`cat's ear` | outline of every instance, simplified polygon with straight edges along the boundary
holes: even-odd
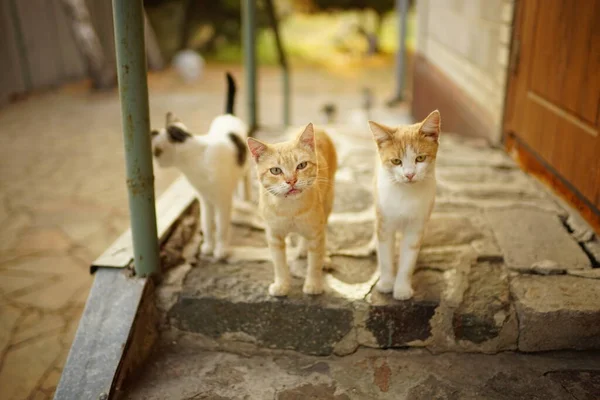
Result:
[[[312,151],[316,150],[315,149],[315,136],[314,125],[310,122],[305,128],[303,132],[299,135],[298,140],[298,145],[306,147]]]
[[[192,137],[192,135],[177,125],[171,125],[167,127],[168,140],[173,143],[182,143],[186,141],[187,139]]]
[[[435,110],[426,117],[421,124],[420,129],[420,133],[427,138],[434,141],[438,140],[441,128],[441,117],[439,111]]]
[[[166,124],[165,126],[167,127],[176,123],[181,122],[179,118],[175,116],[172,112],[167,112],[166,117]]]
[[[373,135],[373,137],[378,147],[379,147],[384,143],[390,140],[392,140],[395,129],[382,124],[377,123],[373,121],[368,121],[370,129]]]
[[[258,140],[251,137],[250,137],[248,138],[247,139],[247,144],[250,151],[255,161],[258,162],[260,157],[268,150],[268,145]]]

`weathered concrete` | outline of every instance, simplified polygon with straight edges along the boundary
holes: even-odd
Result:
[[[327,247],[329,251],[335,253],[354,247],[367,245],[373,236],[374,224],[371,220],[366,222],[354,223],[350,222],[346,223],[341,223],[329,224],[327,232]]]
[[[259,399],[380,400],[480,399],[501,400],[524,399],[552,400],[597,398],[600,356],[596,354],[557,353],[540,356],[509,353],[494,356],[471,354],[452,354],[432,355],[422,350],[387,351],[362,349],[347,357],[315,357],[289,352],[240,349],[233,353],[201,350],[190,344],[190,338],[170,337],[169,342],[156,353],[156,357],[141,374],[141,378],[122,396],[129,400],[187,399]]]
[[[591,268],[590,260],[567,231],[559,219],[551,214],[542,210],[526,207],[514,207],[509,209],[488,210],[486,214],[499,243],[505,254],[506,265],[510,268],[521,270],[555,270],[562,271],[570,269],[582,269]]]
[[[590,257],[592,257],[596,268],[600,268],[600,240],[596,237],[594,237],[594,238],[590,240],[583,243],[583,245],[585,248]]]
[[[600,348],[600,286],[597,280],[568,276],[523,276],[514,276],[510,281],[511,293],[514,299],[519,321],[519,335],[518,348],[522,351],[541,351],[557,349],[585,349]]]
[[[544,375],[561,384],[569,393],[574,399],[581,400],[595,400],[600,394],[600,370],[571,370],[568,369],[560,371],[554,371],[548,372]]]
[[[413,279],[417,294],[412,301],[400,302],[371,290],[375,281],[375,260],[336,256],[332,258],[331,272],[326,277],[326,293],[315,298],[301,294],[302,279],[294,277],[291,294],[286,298],[278,299],[268,296],[267,289],[272,279],[272,265],[267,262],[247,262],[242,264],[208,263],[203,261],[187,275],[181,294],[168,314],[173,324],[180,329],[227,341],[249,341],[265,347],[292,349],[310,354],[324,354],[352,352],[360,345],[380,347],[403,347],[414,341],[425,341],[430,335],[430,320],[440,299],[445,284],[441,271],[429,270],[418,271]],[[298,261],[300,275],[305,267],[305,261]]]
[[[460,214],[453,214],[439,213],[432,216],[426,228],[422,246],[424,247],[437,246],[444,246],[468,244],[477,239],[483,238],[483,233],[474,224],[468,215]]]
[[[507,270],[500,264],[487,264],[476,265],[471,268],[469,274],[469,285],[465,292],[460,306],[456,309],[453,319],[453,328],[456,339],[468,341],[478,344],[497,338],[506,327],[508,331],[504,332],[506,342],[510,345],[515,343],[518,333],[515,313],[511,306]],[[504,349],[500,346],[499,350]]]
[[[335,199],[333,212],[358,212],[369,208],[373,203],[372,190],[358,186],[353,182],[336,182],[335,189]]]
[[[443,164],[439,200],[442,204],[436,208],[428,225],[414,275],[415,297],[402,303],[372,290],[377,278],[376,259],[371,246],[374,213],[367,190],[372,181],[374,150],[362,140],[339,129],[334,136],[342,167],[336,183],[337,207],[328,226],[327,248],[333,260],[325,275],[326,293],[318,297],[305,296],[300,292],[307,260],[289,260],[293,279],[291,295],[285,299],[272,299],[266,293],[273,274],[263,232],[236,226],[233,233],[234,256],[230,264],[201,259],[187,276],[182,288],[159,290],[159,297],[168,299],[162,309],[169,313],[171,323],[181,330],[200,334],[226,346],[242,342],[264,347],[291,349],[310,354],[351,354],[360,346],[379,348],[425,347],[435,352],[458,351],[494,353],[523,347],[529,351],[578,347],[541,328],[545,317],[537,310],[521,319],[533,300],[523,300],[514,293],[529,290],[529,283],[520,286],[521,273],[535,274],[566,273],[583,275],[590,283],[597,274],[586,255],[560,219],[563,213],[559,205],[502,155],[491,149],[482,150],[480,143],[448,136],[442,146]],[[566,303],[560,303],[553,317],[557,325],[588,318]],[[588,292],[571,290],[571,304],[583,305],[590,301]],[[554,277],[567,287],[572,283],[565,274]],[[513,281],[509,287],[509,270],[518,271]],[[504,184],[508,189],[501,196],[498,192]],[[538,343],[530,346],[531,336]],[[592,340],[590,347],[599,346]]]
[[[203,334],[211,337],[255,342],[266,347],[285,349],[292,349],[310,354],[330,354],[336,344],[352,329],[353,313],[351,303],[331,290],[326,296],[312,297],[301,294],[301,279],[295,278],[292,291],[288,297],[281,299],[270,297],[266,291],[271,281],[272,267],[270,263],[248,263],[244,265],[201,264],[188,275],[180,298],[168,314],[180,329]]]
[[[378,347],[384,348],[407,347],[412,341],[423,341],[429,338],[431,332],[430,321],[435,312],[436,302],[407,301],[399,302],[387,296],[374,291],[369,300],[370,306],[366,323],[366,328],[375,337]]]
[[[91,93],[85,81],[28,96],[1,109],[2,143],[0,150],[0,221],[2,225],[0,232],[0,320],[0,375],[1,397],[46,400],[52,397],[73,338],[92,282],[88,267],[127,227],[129,222],[118,96],[116,92]],[[223,102],[219,100],[225,96],[223,76],[226,68],[239,78],[243,75],[239,65],[207,65],[200,80],[192,84],[182,82],[172,70],[149,76],[151,119],[153,127],[163,127],[165,112],[174,111],[196,133],[206,132],[213,117],[223,112]],[[313,120],[321,106],[335,98],[342,119],[347,110],[360,104],[360,87],[367,83],[377,93],[384,93],[394,72],[390,67],[376,66],[376,80],[371,67],[348,75],[332,74],[324,70],[295,68],[292,85],[293,101],[292,120],[302,124]],[[275,127],[282,122],[279,110],[281,103],[280,72],[277,67],[262,66],[260,83],[262,123]],[[155,186],[159,195],[179,174],[177,170],[154,168]],[[237,110],[244,119],[244,108],[239,96]],[[13,307],[18,317],[13,325]],[[321,90],[315,92],[315,81]]]

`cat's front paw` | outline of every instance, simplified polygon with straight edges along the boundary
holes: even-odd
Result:
[[[214,247],[213,243],[207,242],[203,242],[200,248],[201,255],[208,256],[212,255],[213,253]]]
[[[393,291],[394,287],[394,280],[392,279],[388,279],[380,278],[377,283],[376,286],[377,291],[381,293],[390,293]]]
[[[229,246],[221,245],[222,244],[217,244],[214,250],[214,257],[218,260],[222,260],[226,259],[229,255],[230,254],[230,250]]]
[[[394,299],[399,300],[407,300],[413,297],[414,291],[409,283],[404,283],[399,285],[395,285],[393,289],[393,295]]]
[[[269,285],[268,292],[271,296],[278,297],[286,296],[288,294],[289,290],[289,283],[285,282],[275,282]]]
[[[317,295],[323,293],[323,285],[322,281],[318,281],[316,280],[312,281],[306,280],[303,286],[303,293],[310,295]]]

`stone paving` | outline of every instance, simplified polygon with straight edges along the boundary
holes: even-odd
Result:
[[[374,150],[365,131],[340,126],[333,133],[341,162],[336,182],[336,202],[329,227],[328,248],[333,263],[326,275],[326,293],[312,298],[301,293],[305,262],[294,260],[292,248],[288,259],[295,278],[289,298],[275,299],[266,294],[273,275],[263,232],[258,227],[234,226],[234,252],[228,263],[196,258],[200,235],[191,227],[198,216],[198,207],[193,207],[164,247],[176,253],[156,293],[157,306],[164,317],[160,344],[138,376],[119,395],[128,399],[318,399],[322,400],[381,399],[569,399],[600,399],[600,352],[545,351],[561,349],[599,349],[600,292],[598,261],[588,249],[598,249],[598,239],[575,213],[522,171],[500,150],[491,148],[482,141],[444,134],[438,162],[439,189],[436,206],[424,240],[415,275],[415,298],[400,302],[372,290],[377,277],[371,242],[373,212],[370,191]]]
[[[291,271],[296,276],[290,296],[284,300],[268,297],[266,289],[272,279],[272,269],[263,231],[241,227],[234,229],[234,256],[227,262],[216,263],[209,259],[194,261],[195,269],[188,264],[180,265],[181,293],[173,297],[173,290],[161,307],[177,329],[225,342],[247,341],[269,348],[291,349],[314,355],[349,354],[361,347],[388,348],[425,347],[434,352],[456,351],[493,353],[506,350],[535,351],[600,348],[600,286],[598,282],[598,261],[584,248],[598,246],[598,239],[569,209],[537,182],[519,170],[516,165],[502,150],[489,147],[485,142],[449,134],[443,134],[438,161],[439,184],[436,205],[425,235],[415,274],[415,297],[409,301],[396,301],[373,290],[378,275],[371,242],[374,216],[371,192],[374,151],[370,136],[364,129],[341,126],[331,130],[341,160],[336,182],[336,201],[329,225],[328,250],[334,261],[326,278],[326,294],[311,299],[300,291],[305,260],[293,260],[294,251],[289,251]]]
[[[464,140],[446,133],[438,163],[439,191],[435,211],[420,256],[415,300],[403,304],[370,292],[375,279],[375,263],[369,247],[372,222],[371,189],[373,147],[366,131],[340,128],[335,136],[342,161],[337,178],[338,198],[331,221],[328,247],[333,256],[333,267],[327,276],[328,293],[309,302],[300,293],[300,279],[296,279],[295,292],[289,300],[277,301],[263,297],[271,275],[262,231],[236,226],[235,240],[243,254],[228,264],[216,264],[207,259],[173,267],[160,292],[162,309],[171,315],[170,321],[186,329],[199,322],[199,314],[184,304],[228,306],[244,303],[272,310],[274,316],[285,322],[283,311],[323,312],[323,322],[332,314],[350,330],[328,331],[324,324],[320,343],[307,345],[306,354],[351,353],[359,346],[386,347],[425,346],[433,351],[470,351],[493,352],[510,349],[534,351],[562,348],[582,349],[599,346],[598,239],[575,214],[524,173],[502,152],[478,140]],[[87,266],[128,226],[119,108],[115,93],[91,95],[77,85],[23,101],[0,111],[0,158],[0,219],[3,224],[0,247],[0,383],[3,399],[49,399],[53,394],[91,282]],[[150,79],[152,126],[161,126],[165,111],[174,110],[197,132],[207,128],[212,116],[222,111],[222,68],[209,68],[203,83],[183,87],[169,72]],[[294,120],[316,115],[323,102],[338,99],[341,110],[359,105],[358,88],[374,74],[333,78],[329,74],[299,71],[294,86]],[[241,342],[285,348],[295,347],[293,336],[280,337],[288,342],[269,342],[260,326],[247,329],[243,320],[223,320],[208,326],[195,337],[235,346]],[[279,71],[267,70],[261,83],[263,122],[273,125],[279,123]],[[159,193],[178,175],[172,171],[155,170]],[[385,94],[391,70],[386,70],[372,86]],[[434,373],[430,379],[452,394],[456,388]],[[344,399],[326,383],[319,390]],[[294,263],[294,274],[302,276],[304,264]],[[292,391],[280,398],[306,398]],[[512,375],[505,372],[495,379],[510,381]],[[580,379],[597,382],[596,374]],[[198,288],[203,288],[207,296],[197,296]],[[178,285],[182,285],[185,296],[179,296]],[[527,361],[520,358],[515,368]]]
[[[391,351],[360,349],[354,354],[344,357],[317,357],[286,351],[258,350],[243,346],[223,352],[216,349],[200,349],[189,337],[170,337],[170,341],[157,350],[154,358],[141,373],[142,377],[121,398],[133,400],[193,399],[220,400],[264,399],[285,400],[513,400],[517,399],[538,400],[596,400],[600,391],[599,354],[568,353],[536,355],[506,353],[495,355],[447,353],[435,356],[422,349]]]
[[[2,226],[0,236],[0,398],[10,400],[30,399],[41,400],[51,398],[78,323],[92,279],[88,267],[128,226],[128,212],[125,184],[120,109],[116,92],[90,94],[85,82],[37,95],[0,109],[0,219]],[[203,80],[193,84],[183,84],[171,71],[151,76],[149,84],[152,126],[162,126],[166,111],[175,111],[194,130],[200,132],[207,129],[213,116],[221,113],[224,102],[224,66],[207,66]],[[393,70],[386,66],[377,71],[377,82],[372,82],[372,71],[340,71],[333,76],[326,71],[294,70],[293,88],[294,98],[292,117],[297,121],[316,115],[324,102],[340,99],[337,103],[341,110],[359,106],[361,85],[368,82],[375,89],[387,95]],[[266,68],[261,70],[259,89],[263,123],[272,125],[280,123],[281,95],[279,70]],[[173,171],[155,169],[157,193],[161,193],[178,175]],[[241,87],[237,106],[243,116],[243,73],[239,67],[232,67]],[[319,93],[314,93],[314,86],[320,87]]]

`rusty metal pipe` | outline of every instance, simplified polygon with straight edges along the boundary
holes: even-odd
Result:
[[[257,111],[258,107],[257,94],[257,65],[256,42],[256,0],[244,0],[242,3],[242,39],[244,51],[244,65],[245,69],[247,90],[246,89],[247,119],[251,134],[257,129],[258,125]]]
[[[157,234],[152,157],[151,152],[146,57],[145,50],[143,0],[113,0],[113,12],[117,66],[126,162],[126,173],[134,256],[134,267],[137,276],[143,277],[159,271],[159,252]]]
[[[280,65],[282,72],[283,97],[284,101],[283,108],[283,122],[286,127],[291,125],[290,84],[290,79],[289,66],[283,43],[281,38],[277,14],[273,0],[265,0],[266,9],[274,36]]]
[[[398,18],[399,27],[398,34],[398,45],[399,47],[396,54],[396,84],[394,97],[387,104],[391,106],[399,102],[403,101],[404,97],[405,81],[404,77],[406,69],[405,61],[406,57],[407,22],[408,20],[408,0],[396,0],[396,14]]]

